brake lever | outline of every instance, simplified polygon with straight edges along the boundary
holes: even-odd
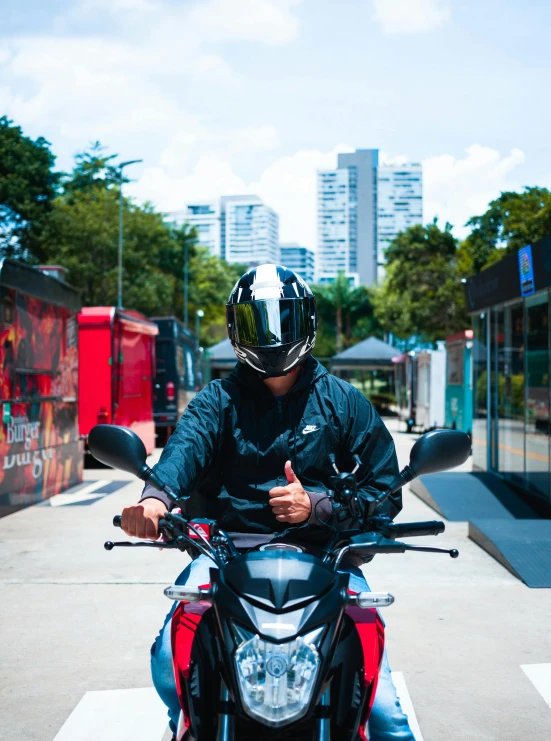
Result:
[[[104,543],[104,550],[111,551],[115,547],[148,547],[164,549],[180,549],[180,546],[175,542],[141,542],[135,543],[127,541],[117,542],[108,541]]]
[[[336,572],[340,563],[345,554],[349,552],[362,552],[368,555],[373,555],[397,553],[404,553],[407,551],[415,551],[433,553],[442,553],[447,554],[454,559],[460,555],[458,549],[445,549],[434,547],[410,545],[402,542],[392,540],[379,536],[371,542],[353,542],[355,538],[365,537],[365,533],[361,536],[355,536],[351,539],[352,543],[340,549],[336,556],[334,568]],[[380,534],[374,533],[377,537]]]

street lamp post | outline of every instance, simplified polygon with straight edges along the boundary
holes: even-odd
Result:
[[[186,330],[188,327],[188,315],[189,293],[189,282],[188,243],[186,238],[184,245],[184,301],[183,314],[184,326]]]
[[[198,390],[203,386],[204,372],[204,360],[203,349],[200,345],[199,335],[200,329],[200,322],[204,315],[204,311],[200,309],[196,311],[196,328],[197,356],[197,360],[199,368],[199,386]]]
[[[123,175],[123,168],[129,165],[142,162],[142,159],[135,159],[137,160],[126,161],[119,164],[119,233],[118,256],[118,300],[117,302],[118,308],[122,308],[122,282],[123,260],[123,199],[122,195]]]
[[[196,311],[196,334],[198,346],[200,345],[199,339],[200,325],[200,321],[204,316],[204,311],[200,309]]]

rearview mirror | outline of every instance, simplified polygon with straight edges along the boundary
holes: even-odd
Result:
[[[147,453],[144,444],[138,435],[126,427],[106,424],[100,424],[93,427],[88,436],[88,444],[93,456],[99,461],[104,464],[130,473],[140,478],[147,478],[148,468],[146,464]]]
[[[414,445],[410,454],[410,467],[413,471],[415,476],[438,472],[457,467],[466,461],[470,454],[471,448],[471,441],[468,435],[456,430],[439,430],[430,431],[419,438]]]
[[[389,487],[387,494],[395,492],[418,476],[443,471],[457,467],[466,461],[471,451],[471,440],[467,434],[456,430],[447,430],[440,429],[430,431],[419,438],[414,445],[410,454],[410,462],[392,482]]]

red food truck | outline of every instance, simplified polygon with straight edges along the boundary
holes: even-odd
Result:
[[[81,436],[87,436],[94,425],[101,423],[109,423],[121,425],[131,428],[141,437],[149,454],[155,448],[155,425],[153,415],[152,382],[155,374],[155,337],[158,333],[158,326],[137,311],[112,307],[84,307],[78,316],[79,352],[79,423]]]
[[[77,316],[81,306],[79,293],[62,280],[25,264],[8,259],[0,260],[0,343],[2,423],[0,435],[0,517],[53,495],[81,481],[83,458],[82,443],[79,438],[77,415],[78,377]]]

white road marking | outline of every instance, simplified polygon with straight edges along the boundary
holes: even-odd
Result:
[[[95,481],[90,484],[79,489],[73,493],[62,493],[54,496],[49,499],[50,506],[54,507],[67,505],[103,496],[101,493],[94,494],[95,491],[111,483],[109,480],[101,481]]]
[[[410,728],[416,741],[423,741],[423,736],[422,736],[410,696],[406,684],[403,673],[392,671],[391,674],[403,711],[408,717]]]
[[[80,701],[56,736],[54,741],[130,741],[161,741],[165,735],[167,724],[167,713],[166,708],[153,688],[95,691],[87,692]],[[392,672],[392,677],[403,711],[407,714],[410,726],[416,741],[424,741],[422,736],[403,674],[399,672]],[[547,668],[546,680],[549,697],[545,699],[551,704],[551,664],[522,667],[544,697],[544,692],[526,670],[538,669],[543,666]]]
[[[541,664],[521,665],[521,668],[533,684],[548,705],[551,707],[551,663]]]
[[[53,741],[162,741],[168,722],[166,708],[153,688],[134,689],[87,692],[80,701]]]

